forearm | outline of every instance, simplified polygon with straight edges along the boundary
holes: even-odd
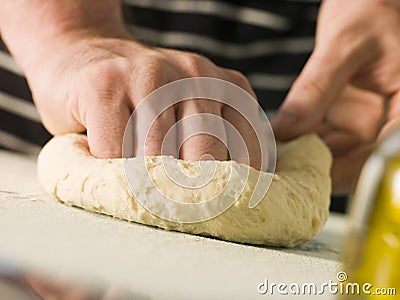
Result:
[[[0,0],[0,28],[1,36],[16,59],[23,69],[35,64],[35,61],[39,60],[54,44],[63,44],[54,42],[62,41],[67,42],[70,37],[74,38],[85,35],[120,36],[126,34],[121,14],[121,7],[120,0],[72,0]]]

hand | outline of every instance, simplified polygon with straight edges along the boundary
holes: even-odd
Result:
[[[316,44],[314,51],[297,80],[296,80],[273,122],[274,131],[278,139],[286,140],[322,127],[327,115],[331,118],[334,104],[341,99],[341,95],[346,87],[353,86],[367,92],[372,92],[379,97],[387,99],[387,114],[384,121],[378,129],[378,133],[371,139],[372,135],[356,124],[360,118],[361,112],[352,114],[354,118],[336,124],[343,131],[351,133],[356,140],[366,144],[374,142],[377,136],[382,137],[391,128],[400,124],[400,61],[398,56],[400,52],[400,2],[396,0],[349,1],[345,0],[325,0],[322,5],[317,25]],[[340,139],[329,142],[332,147],[334,143],[337,147],[346,149],[346,144]],[[342,104],[341,114],[348,111],[350,104]],[[366,106],[371,105],[367,96],[364,101]],[[350,155],[349,151],[342,154]]]
[[[384,121],[384,101],[383,97],[377,94],[360,89],[348,86],[332,104],[322,124],[316,130],[331,150],[334,158],[331,172],[333,187],[333,194],[338,195],[342,195],[350,193],[355,189],[357,181],[363,165],[372,150],[379,131]]]
[[[123,22],[120,0],[106,0],[90,1],[80,0],[68,1],[48,0],[22,1],[0,0],[0,27],[2,37],[27,77],[33,96],[45,126],[53,134],[87,131],[90,150],[93,155],[100,158],[120,157],[124,130],[131,113],[146,95],[161,86],[175,80],[196,76],[213,77],[226,80],[242,87],[255,98],[254,94],[247,79],[239,72],[218,67],[204,57],[191,53],[165,49],[148,47],[134,40],[127,31]],[[187,116],[199,113],[208,113],[223,117],[235,126],[243,138],[249,151],[250,164],[254,167],[260,167],[260,153],[256,137],[250,126],[239,113],[229,107],[215,101],[197,99],[184,101],[167,110],[157,119],[146,138],[144,154],[137,149],[136,153],[148,155],[160,154],[161,143],[165,134],[173,123]],[[221,141],[210,135],[198,134],[187,139],[175,153],[183,159],[196,160],[208,153],[218,160],[228,159],[228,151]],[[215,128],[228,135],[222,120],[213,123],[200,120],[200,130],[207,126]],[[143,133],[138,128],[136,138],[143,146]],[[140,118],[154,118],[150,113],[141,113]],[[194,126],[188,127],[182,126],[185,133],[189,132]]]
[[[21,285],[21,282],[25,283],[27,287],[30,287],[34,293],[42,299],[73,300],[91,300],[95,299],[102,300],[112,300],[133,299],[138,295],[133,295],[124,289],[113,286],[102,285],[101,287],[87,283],[85,284],[79,282],[75,282],[61,277],[48,279],[38,275],[29,273],[20,274],[20,281],[16,282],[16,286]],[[27,289],[23,285],[20,290]]]
[[[145,96],[157,88],[172,81],[189,77],[202,76],[219,78],[235,83],[256,97],[247,80],[240,72],[218,67],[204,57],[196,54],[174,50],[148,47],[128,37],[120,38],[81,36],[54,44],[55,52],[47,53],[37,66],[28,70],[27,74],[33,94],[44,124],[52,134],[60,134],[68,132],[80,132],[86,129],[91,153],[97,157],[103,158],[120,157],[124,131],[131,113]],[[145,155],[160,155],[162,142],[167,130],[178,120],[195,113],[210,113],[227,119],[236,125],[248,144],[251,166],[259,167],[258,155],[252,143],[256,143],[255,136],[249,135],[249,125],[241,121],[239,116],[232,109],[214,101],[197,99],[179,103],[176,107],[166,110],[156,122],[147,136]],[[199,159],[205,154],[210,154],[217,160],[228,160],[227,150],[221,142],[209,135],[196,135],[187,140],[180,149],[179,156],[190,161]],[[217,127],[225,127],[221,120]]]

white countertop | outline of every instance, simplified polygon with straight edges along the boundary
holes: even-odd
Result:
[[[286,299],[291,296],[278,297],[279,293],[261,295],[257,290],[258,284],[268,279],[269,284],[313,283],[318,286],[330,280],[335,281],[337,272],[342,270],[340,255],[347,218],[333,213],[322,232],[313,240],[293,249],[270,248],[244,245],[164,230],[128,222],[66,206],[53,200],[44,193],[36,179],[36,167],[35,158],[0,151],[0,261],[22,269],[41,274],[48,277],[59,276],[102,286],[112,285],[123,288],[134,295],[133,299]],[[335,299],[326,292],[318,299]],[[296,296],[296,299],[309,299],[310,295]]]

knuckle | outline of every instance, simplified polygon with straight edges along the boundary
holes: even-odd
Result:
[[[90,110],[95,108],[102,111],[106,111],[119,110],[120,107],[126,105],[126,96],[127,92],[129,68],[123,60],[114,60],[112,61],[97,63],[91,66],[77,78],[76,86],[72,88],[72,92],[68,96],[68,100],[67,105],[74,111],[79,111],[80,117],[82,120],[86,119],[85,114]]]
[[[292,108],[300,117],[304,117],[308,115],[317,109],[316,104],[321,105],[320,108],[322,109],[326,99],[322,99],[323,95],[325,94],[326,86],[323,82],[315,78],[297,84],[295,83],[286,100]]]
[[[139,73],[141,72],[145,73],[149,70],[157,70],[165,64],[165,59],[160,55],[159,54],[152,51],[149,51],[145,54],[140,56],[140,59],[137,60],[137,66]]]
[[[153,58],[146,56],[145,56],[140,59],[140,61],[136,67],[136,73],[137,79],[142,79],[140,78],[151,76],[148,74],[154,74],[157,70],[159,66],[159,63]]]
[[[168,73],[169,68],[169,64],[164,58],[159,55],[150,53],[150,54],[144,56],[140,59],[140,63],[136,68],[137,71],[135,72],[136,84],[138,87],[142,88],[147,91],[151,91],[156,89],[166,83],[163,79],[164,73]]]
[[[237,79],[238,80],[246,80],[246,79],[245,75],[241,72],[237,70],[229,69],[227,70],[232,74],[233,78]]]
[[[236,70],[230,70],[231,73],[235,82],[238,83],[239,86],[247,88],[250,87],[250,83],[246,76],[241,72]]]
[[[249,93],[255,101],[259,101],[257,99],[257,97],[252,87],[250,82],[246,76],[241,72],[240,71],[228,69],[228,73],[229,72],[231,76],[230,77],[232,82],[240,87]]]
[[[181,56],[181,60],[183,64],[185,69],[192,75],[198,76],[200,75],[204,75],[205,73],[204,71],[208,68],[213,67],[213,66],[210,60],[209,60],[205,57],[199,54],[193,53],[186,53]]]
[[[122,57],[114,57],[116,58],[107,59],[97,62],[93,66],[90,70],[93,76],[98,77],[101,79],[107,79],[116,77],[118,78],[127,74],[130,70],[130,62],[128,58]]]
[[[129,62],[127,58],[113,58],[97,62],[86,67],[86,70],[80,75],[79,82],[83,88],[88,88],[95,91],[100,92],[105,92],[110,93],[114,90],[118,90],[119,87],[127,81],[127,77],[130,72],[130,67]]]
[[[320,98],[322,94],[323,95],[326,89],[325,85],[322,81],[315,78],[314,78],[310,80],[302,86],[302,89],[310,95],[310,97],[315,98],[313,99]]]

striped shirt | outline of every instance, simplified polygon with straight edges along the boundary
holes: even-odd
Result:
[[[314,37],[319,1],[293,0],[224,0],[125,0],[122,5],[126,23],[136,38],[148,44],[199,53],[207,57],[219,66],[238,70],[246,75],[255,91],[262,107],[267,111],[272,111],[277,109],[312,51],[314,44]],[[39,116],[33,104],[31,95],[26,81],[21,71],[9,54],[4,44],[0,41],[0,147],[21,152],[36,154],[40,148],[50,137],[40,122]]]

